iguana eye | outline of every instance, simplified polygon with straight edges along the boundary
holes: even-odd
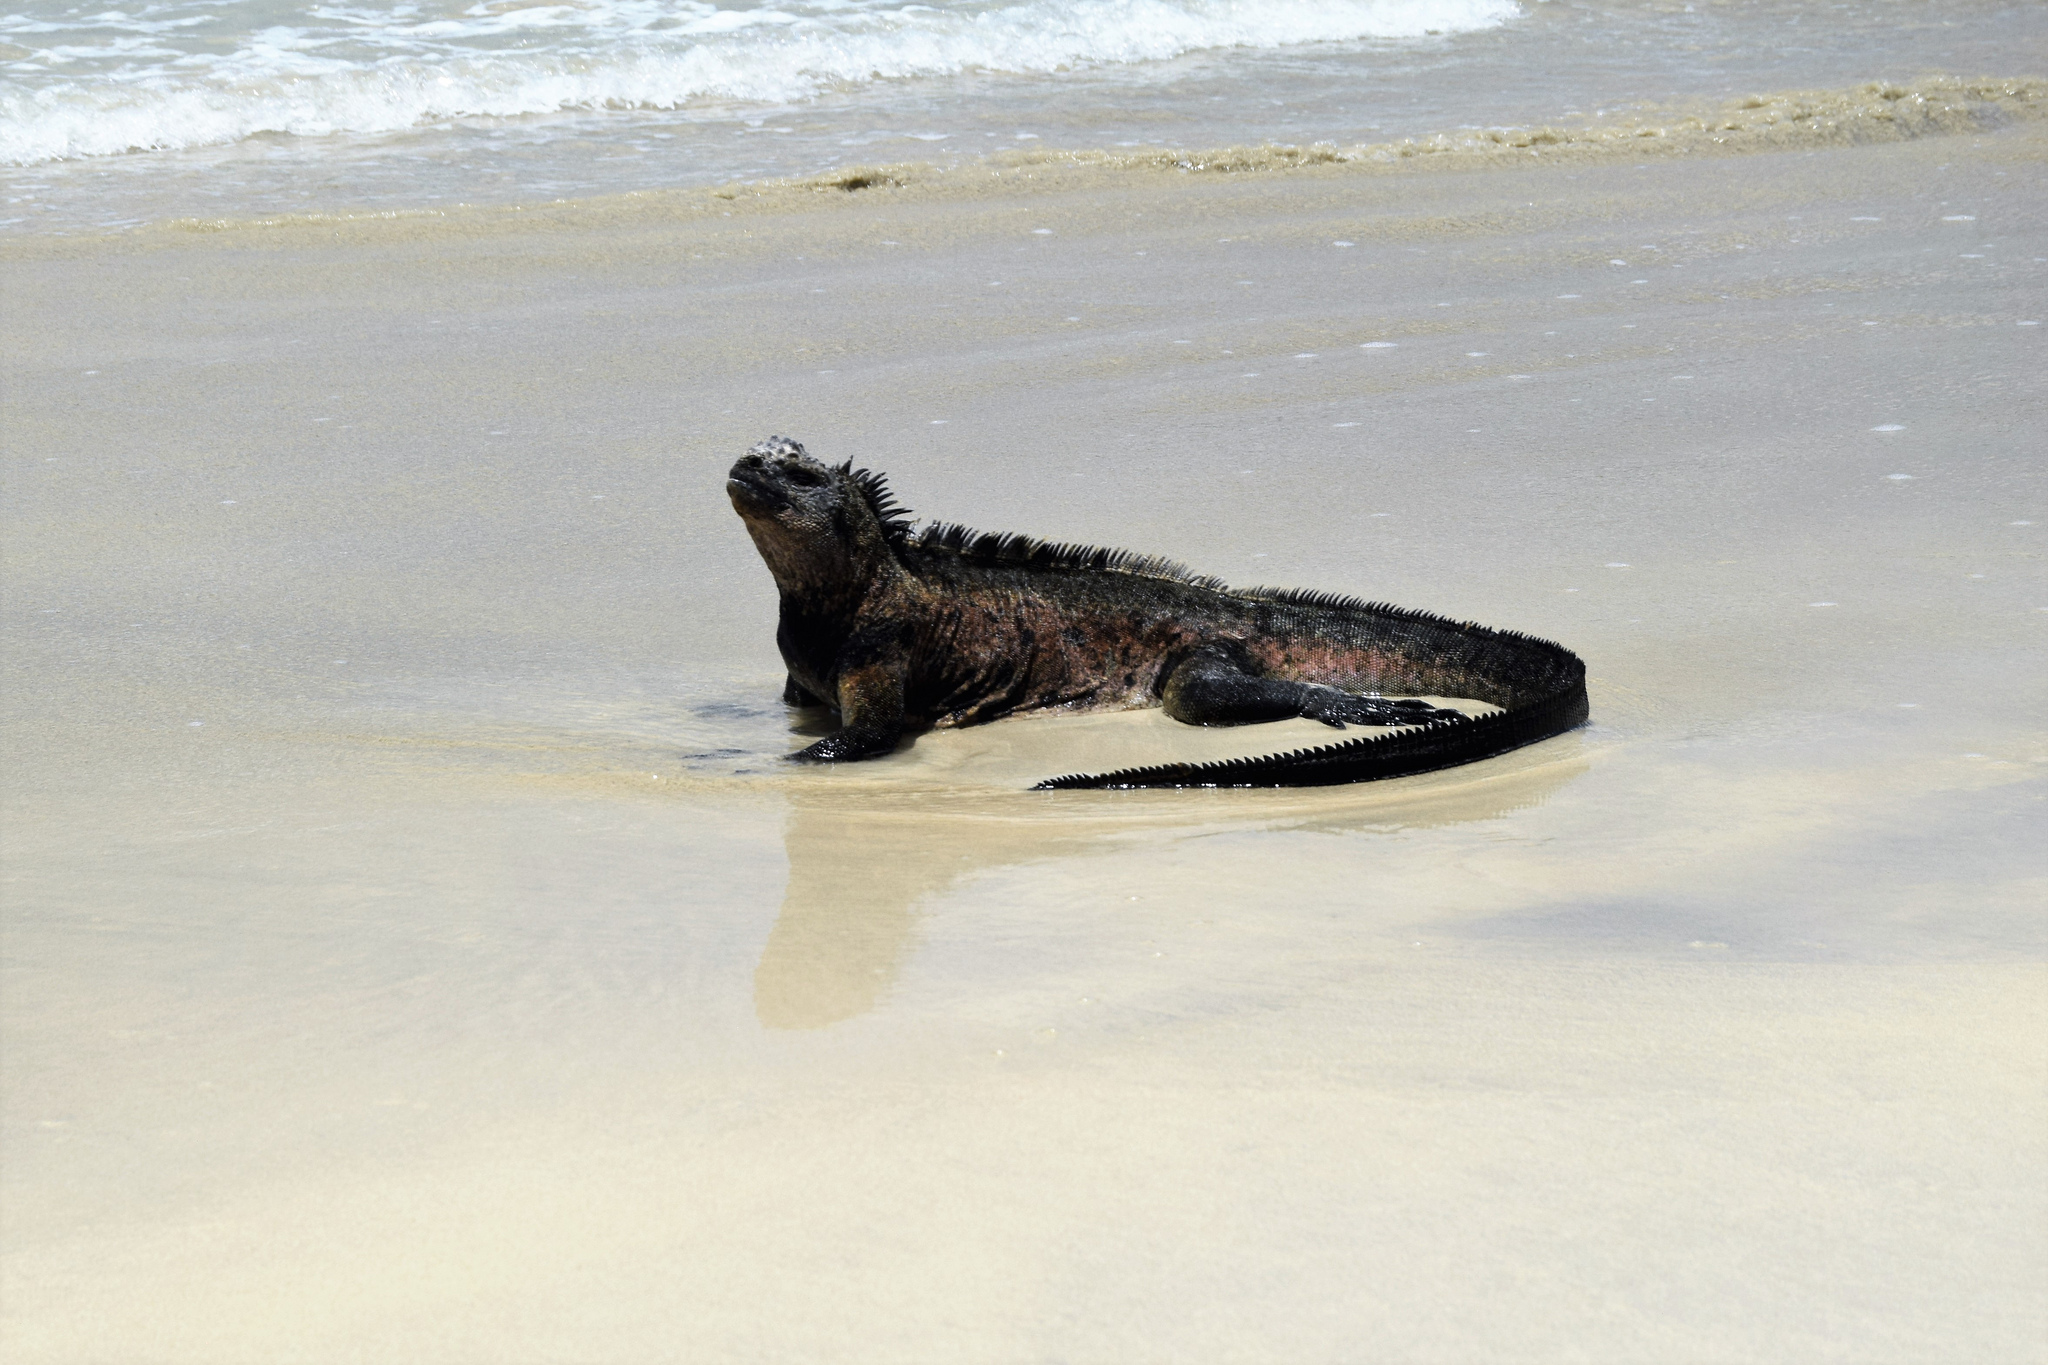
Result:
[[[804,465],[789,465],[783,472],[786,479],[790,482],[804,486],[817,486],[825,483],[825,477],[821,472]]]

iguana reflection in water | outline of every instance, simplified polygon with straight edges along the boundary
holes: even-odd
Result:
[[[1150,829],[1170,836],[1231,827],[1354,837],[1491,820],[1540,804],[1587,769],[1586,760],[1572,753],[1508,760],[1508,770],[1477,780],[1452,773],[1400,787],[1300,793],[1213,794],[1198,809],[1102,809],[1054,814],[1020,811],[1023,794],[995,793],[945,803],[879,796],[871,787],[793,790],[784,833],[789,871],[782,907],[760,956],[754,981],[757,1017],[768,1028],[788,1030],[826,1027],[868,1012],[890,991],[917,935],[918,905],[974,877],[1016,864],[1099,857],[1127,847],[1127,836]]]

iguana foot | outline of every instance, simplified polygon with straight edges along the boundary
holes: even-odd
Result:
[[[1355,694],[1327,685],[1257,675],[1241,648],[1221,642],[1198,650],[1176,667],[1163,688],[1162,704],[1169,715],[1185,723],[1204,725],[1256,723],[1298,717],[1312,718],[1339,730],[1350,724],[1393,726],[1462,718],[1462,713],[1415,699],[1393,699]]]
[[[1303,699],[1301,715],[1341,730],[1349,724],[1392,726],[1421,724],[1433,720],[1449,720],[1462,718],[1464,713],[1450,708],[1439,708],[1418,699],[1390,699],[1352,694],[1336,689],[1318,688]]]
[[[841,730],[787,756],[790,761],[811,763],[853,761],[887,754],[896,747],[900,734],[868,731],[850,727]]]

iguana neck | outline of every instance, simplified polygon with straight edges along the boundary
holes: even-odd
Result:
[[[786,580],[778,573],[779,613],[777,639],[786,660],[807,686],[828,689],[833,685],[837,662],[848,640],[861,628],[865,608],[871,601],[904,582],[908,576],[886,545],[854,546],[848,563],[829,574],[814,573]]]

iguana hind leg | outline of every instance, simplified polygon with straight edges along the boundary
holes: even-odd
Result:
[[[1348,724],[1405,725],[1458,717],[1463,713],[1416,700],[1362,696],[1324,685],[1274,678],[1259,674],[1248,657],[1226,646],[1207,646],[1182,661],[1169,676],[1162,696],[1166,714],[1184,723],[1209,726],[1255,723],[1298,717],[1312,718],[1339,730]]]

